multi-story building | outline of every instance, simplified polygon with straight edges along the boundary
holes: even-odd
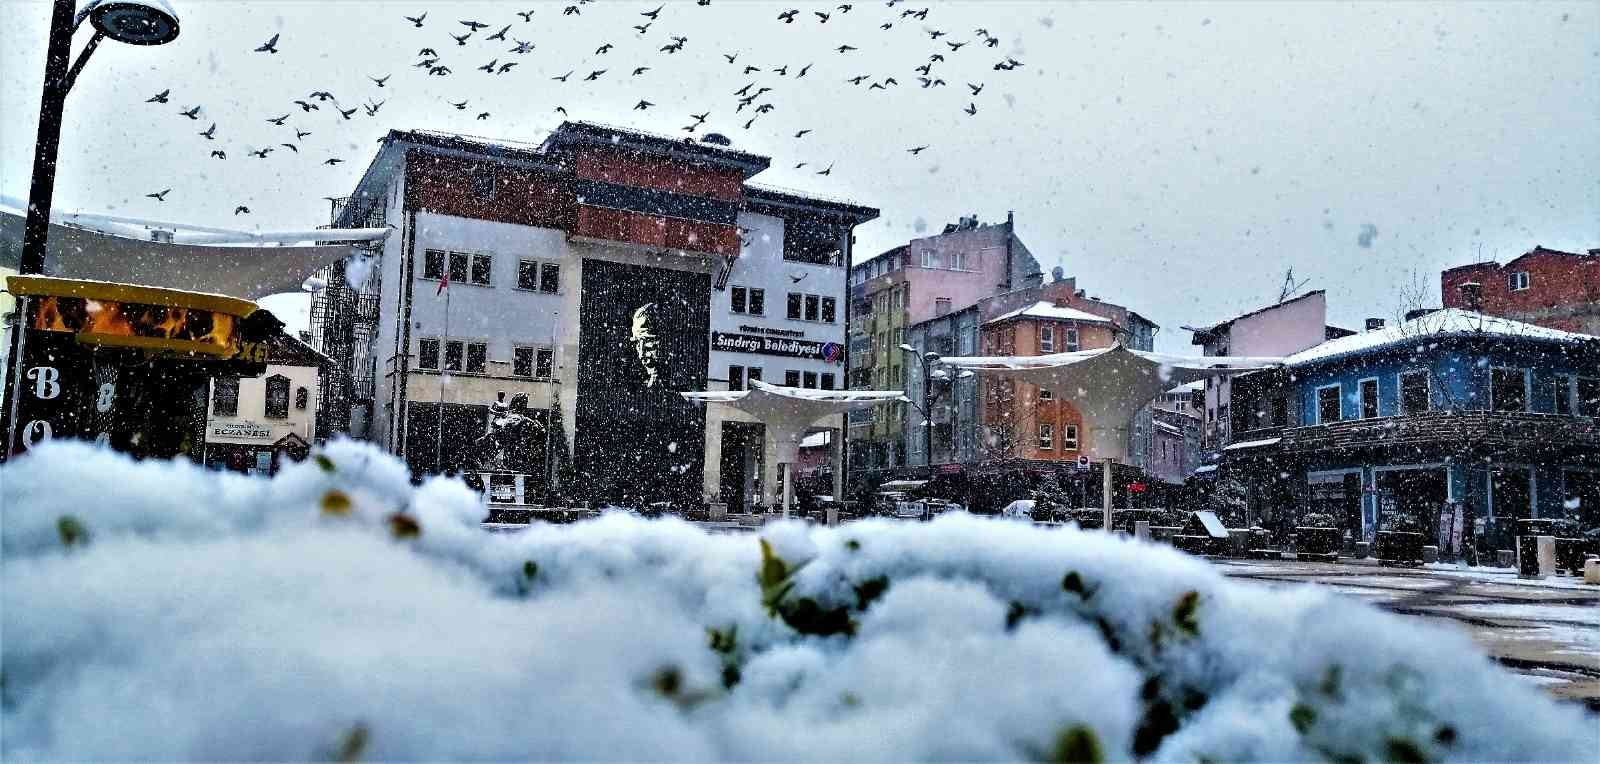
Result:
[[[1503,265],[1492,261],[1450,268],[1441,272],[1441,294],[1444,307],[1466,309],[1564,331],[1600,336],[1600,249],[1591,249],[1582,254],[1537,247]]]
[[[1327,307],[1325,291],[1317,290],[1204,327],[1183,327],[1193,333],[1191,344],[1201,346],[1205,356],[1254,356],[1281,357],[1300,351],[1351,332],[1326,324]],[[1210,450],[1218,449],[1232,441],[1230,429],[1233,406],[1231,399],[1232,378],[1220,377],[1204,380],[1205,400],[1202,428],[1202,448]]]
[[[1401,323],[1335,339],[1287,356],[1284,368],[1239,376],[1233,391],[1233,430],[1238,448],[1226,450],[1222,467],[1251,475],[1247,521],[1272,528],[1289,526],[1298,510],[1334,514],[1357,541],[1404,517],[1432,536],[1442,513],[1462,505],[1466,517],[1486,520],[1491,548],[1509,548],[1510,518],[1578,516],[1589,528],[1600,524],[1600,339],[1456,309],[1443,309]]]
[[[565,122],[539,145],[419,131],[392,131],[338,216],[338,228],[386,220],[398,230],[354,279],[346,267],[328,286],[371,297],[376,325],[355,334],[371,338],[352,352],[372,358],[365,386],[373,391],[370,422],[362,434],[405,458],[415,474],[492,469],[518,474],[516,497],[644,503],[664,500],[690,506],[715,493],[734,505],[758,490],[770,505],[779,471],[759,424],[723,407],[702,408],[684,401],[678,392],[738,388],[752,379],[814,387],[843,383],[847,271],[853,226],[877,216],[872,208],[749,184],[769,158],[737,150],[719,135],[693,142],[582,122]]]
[[[850,370],[851,387],[861,389],[905,389],[916,362],[900,346],[906,343],[907,330],[913,325],[970,307],[985,297],[1035,285],[1043,279],[1037,261],[1016,235],[1014,218],[1009,212],[1003,224],[982,224],[974,214],[948,226],[938,235],[920,238],[852,266],[850,276],[852,356]],[[903,434],[911,409],[903,404],[857,413],[851,418],[853,461],[858,468],[878,469],[906,465],[907,446]]]
[[[206,466],[253,474],[274,473],[285,459],[303,459],[317,439],[318,427],[317,417],[325,375],[333,367],[333,361],[301,340],[279,331],[268,342],[266,372],[256,377],[218,376],[210,380],[203,461]]]

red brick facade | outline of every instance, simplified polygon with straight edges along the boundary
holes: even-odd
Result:
[[[408,207],[452,216],[548,228],[569,229],[574,215],[574,197],[569,186],[559,174],[518,167],[486,159],[481,161],[440,155],[435,153],[413,151],[407,159],[405,187]],[[494,178],[491,187],[487,178]]]
[[[1491,261],[1444,270],[1441,274],[1441,294],[1444,307],[1468,309],[1556,329],[1600,336],[1600,250],[1590,250],[1588,254],[1571,253],[1538,247],[1503,265]],[[1462,285],[1478,284],[1476,296]]]

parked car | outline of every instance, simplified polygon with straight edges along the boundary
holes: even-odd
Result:
[[[1000,510],[999,516],[1004,519],[1032,522],[1037,502],[1030,499],[1012,501]]]
[[[963,513],[967,511],[966,507],[958,502],[939,499],[929,499],[924,502],[927,506],[927,515],[929,519],[950,513]]]

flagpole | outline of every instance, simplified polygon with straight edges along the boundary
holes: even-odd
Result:
[[[444,319],[444,337],[441,342],[441,355],[439,393],[437,408],[436,467],[436,474],[443,474],[442,465],[442,448],[444,437],[443,418],[445,385],[448,372],[448,359],[450,299],[448,264],[441,287],[446,299]],[[464,363],[465,349],[464,346],[462,362]]]

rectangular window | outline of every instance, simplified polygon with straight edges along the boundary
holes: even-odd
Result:
[[[1041,324],[1039,328],[1039,349],[1041,353],[1055,353],[1054,336],[1054,326],[1050,324]]]
[[[801,381],[800,372],[797,370],[786,370],[785,375],[784,387],[800,387]]]
[[[462,342],[458,341],[447,341],[444,346],[444,370],[451,371],[461,371],[464,352],[464,346]]]
[[[928,249],[921,252],[921,267],[931,269],[942,268],[942,259],[934,250]]]
[[[1067,425],[1063,427],[1062,450],[1077,450],[1079,447],[1078,434],[1078,425]]]
[[[419,339],[418,368],[428,370],[437,370],[439,366],[439,358],[440,342],[436,339]]]
[[[968,257],[966,252],[957,251],[951,254],[950,270],[961,271],[967,270]]]
[[[1530,286],[1530,273],[1523,271],[1521,272],[1514,272],[1508,275],[1508,286],[1511,291],[1520,291],[1527,290]]]
[[[1600,377],[1582,377],[1577,380],[1577,395],[1578,413],[1582,416],[1600,418]]]
[[[748,294],[746,288],[738,286],[730,287],[730,311],[737,314],[742,314],[747,312],[747,304]]]
[[[1043,450],[1051,450],[1054,446],[1053,425],[1048,423],[1043,423],[1038,425],[1038,447]]]
[[[469,255],[465,253],[450,252],[449,255],[449,277],[452,282],[462,282],[466,281],[468,277]]]
[[[541,348],[536,351],[535,378],[547,380],[553,378],[553,372],[554,350],[551,348]]]
[[[817,321],[820,317],[820,298],[815,295],[805,295],[804,300],[804,320],[811,321]]]
[[[1338,384],[1317,388],[1316,392],[1317,410],[1317,422],[1320,424],[1341,421],[1341,391]]]
[[[832,390],[836,389],[836,379],[834,373],[822,373],[820,376],[820,387],[824,390]]]
[[[809,389],[816,389],[818,382],[818,377],[816,372],[807,371],[803,373],[803,387]]]
[[[1078,331],[1074,326],[1064,329],[1062,341],[1062,352],[1075,352],[1079,351]]]
[[[490,285],[492,281],[492,257],[487,255],[472,255],[471,278],[472,283],[482,285]]]
[[[560,271],[560,265],[556,263],[542,263],[540,269],[540,277],[539,292],[553,294],[559,293]]]
[[[536,261],[520,260],[518,267],[517,289],[535,291],[538,287],[538,269],[539,265]]]
[[[1425,370],[1404,372],[1400,376],[1400,406],[1402,414],[1409,414],[1425,412],[1429,409],[1429,373]]]
[[[728,368],[728,389],[732,391],[743,390],[745,386],[744,383],[744,367],[741,365],[730,365]]]
[[[837,306],[836,299],[832,297],[823,297],[821,300],[821,321],[831,324],[836,322],[837,316]]]
[[[273,375],[266,380],[264,406],[263,414],[266,418],[283,419],[288,418],[290,380],[284,375]]]
[[[1038,399],[1041,401],[1054,401],[1054,395],[1053,390],[1045,388],[1040,388],[1038,392]]]
[[[423,278],[427,279],[438,280],[442,279],[445,273],[446,253],[439,250],[426,250],[424,257],[424,269]]]
[[[1364,379],[1359,382],[1360,410],[1360,418],[1376,418],[1379,414],[1379,388],[1377,379]]]
[[[466,365],[465,372],[483,374],[486,370],[486,354],[487,346],[483,343],[468,343],[466,349]]]
[[[1491,409],[1495,411],[1508,412],[1519,412],[1527,410],[1526,370],[1510,368],[1492,368],[1491,373]]]
[[[764,315],[764,289],[758,288],[753,288],[749,290],[748,301],[748,314],[759,316]]]
[[[213,384],[213,416],[236,416],[239,393],[239,379],[232,377],[217,377]]]
[[[1270,414],[1271,426],[1276,427],[1286,427],[1288,424],[1288,401],[1286,396],[1278,396],[1270,401]]]
[[[515,347],[514,351],[513,364],[513,376],[532,377],[534,373],[534,359],[535,349],[531,347]]]
[[[935,313],[936,317],[946,315],[950,313],[952,309],[952,301],[948,298],[935,298]]]
[[[1572,388],[1571,377],[1567,375],[1556,375],[1552,381],[1552,412],[1556,414],[1575,414],[1572,405]]]
[[[749,367],[746,371],[746,377],[747,381],[761,381],[763,377],[762,367]]]
[[[786,317],[791,320],[800,320],[802,317],[802,309],[803,295],[798,293],[787,293]]]

